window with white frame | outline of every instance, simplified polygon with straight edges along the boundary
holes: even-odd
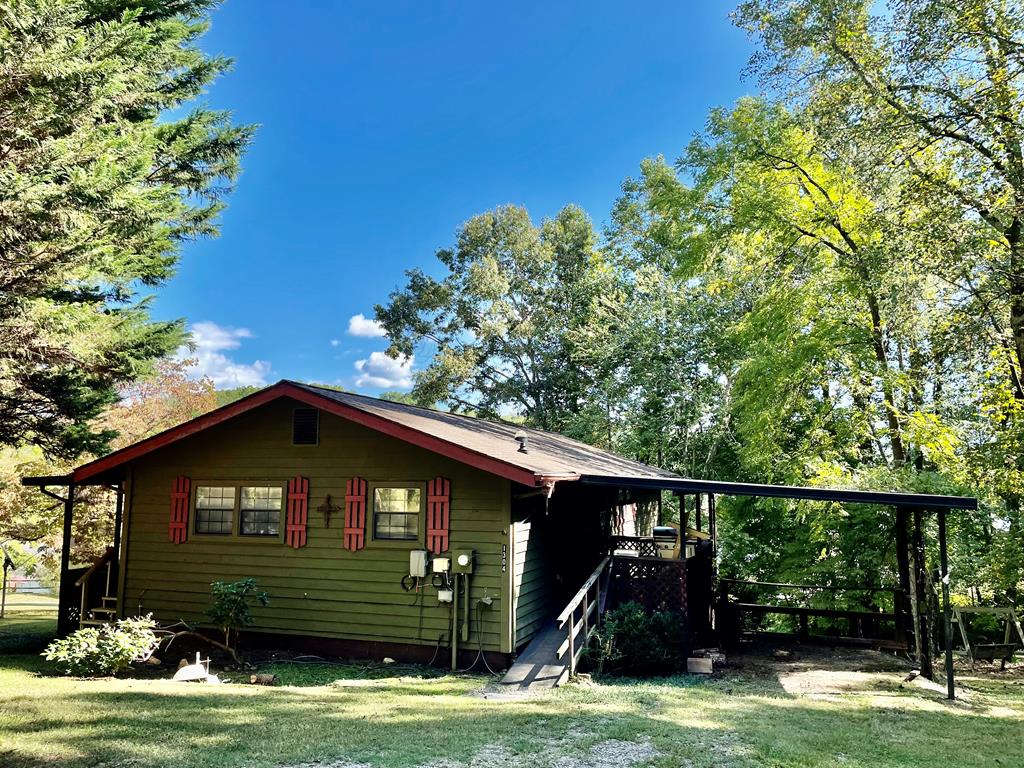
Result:
[[[235,486],[198,486],[196,490],[195,532],[199,534],[230,535],[233,531],[233,520],[235,505]]]
[[[280,531],[281,514],[283,503],[283,489],[279,486],[242,486],[240,498],[240,534],[246,536],[277,536]]]
[[[373,504],[374,538],[380,540],[417,540],[419,532],[418,523],[422,500],[422,492],[420,486],[374,487]]]

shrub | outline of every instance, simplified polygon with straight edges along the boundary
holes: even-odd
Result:
[[[667,612],[647,613],[642,606],[635,602],[628,602],[606,613],[587,653],[588,662],[600,673],[631,675],[661,675],[670,674],[679,670],[685,657],[683,648],[684,626],[678,615]]]
[[[64,638],[53,641],[42,654],[50,662],[54,663],[63,674],[85,677],[112,675],[129,666],[132,662],[144,660],[154,651],[159,641],[153,630],[157,625],[150,615],[140,617],[122,619],[111,625],[82,628]]]
[[[250,606],[255,603],[266,606],[269,601],[267,592],[259,591],[256,580],[251,577],[235,582],[215,582],[211,585],[213,604],[206,612],[211,619],[224,633],[224,643],[229,649],[233,649],[238,630],[253,623]]]

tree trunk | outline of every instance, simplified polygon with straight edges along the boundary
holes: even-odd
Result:
[[[1024,245],[1021,241],[1021,222],[1016,218],[1006,234],[1010,250],[1009,277],[1009,302],[1010,326],[1013,342],[1016,371],[1010,371],[1015,397],[1019,399],[1024,398],[1020,385],[1020,373],[1024,368]]]
[[[906,462],[906,455],[892,387],[888,375],[890,366],[886,352],[883,327],[879,305],[876,297],[872,291],[868,290],[867,295],[868,304],[871,320],[871,334],[873,351],[880,368],[884,404],[886,412],[893,461],[896,466],[903,466]],[[862,273],[862,277],[867,283],[867,276]]]

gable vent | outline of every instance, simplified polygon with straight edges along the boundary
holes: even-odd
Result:
[[[293,445],[318,445],[318,409],[312,408],[296,408],[293,412],[293,432],[292,441]]]

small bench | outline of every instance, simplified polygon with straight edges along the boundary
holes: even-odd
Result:
[[[976,644],[973,648],[972,654],[975,660],[981,660],[993,662],[999,660],[1004,668],[1006,662],[1012,660],[1014,654],[1018,648],[1017,643],[994,643],[990,644]]]

